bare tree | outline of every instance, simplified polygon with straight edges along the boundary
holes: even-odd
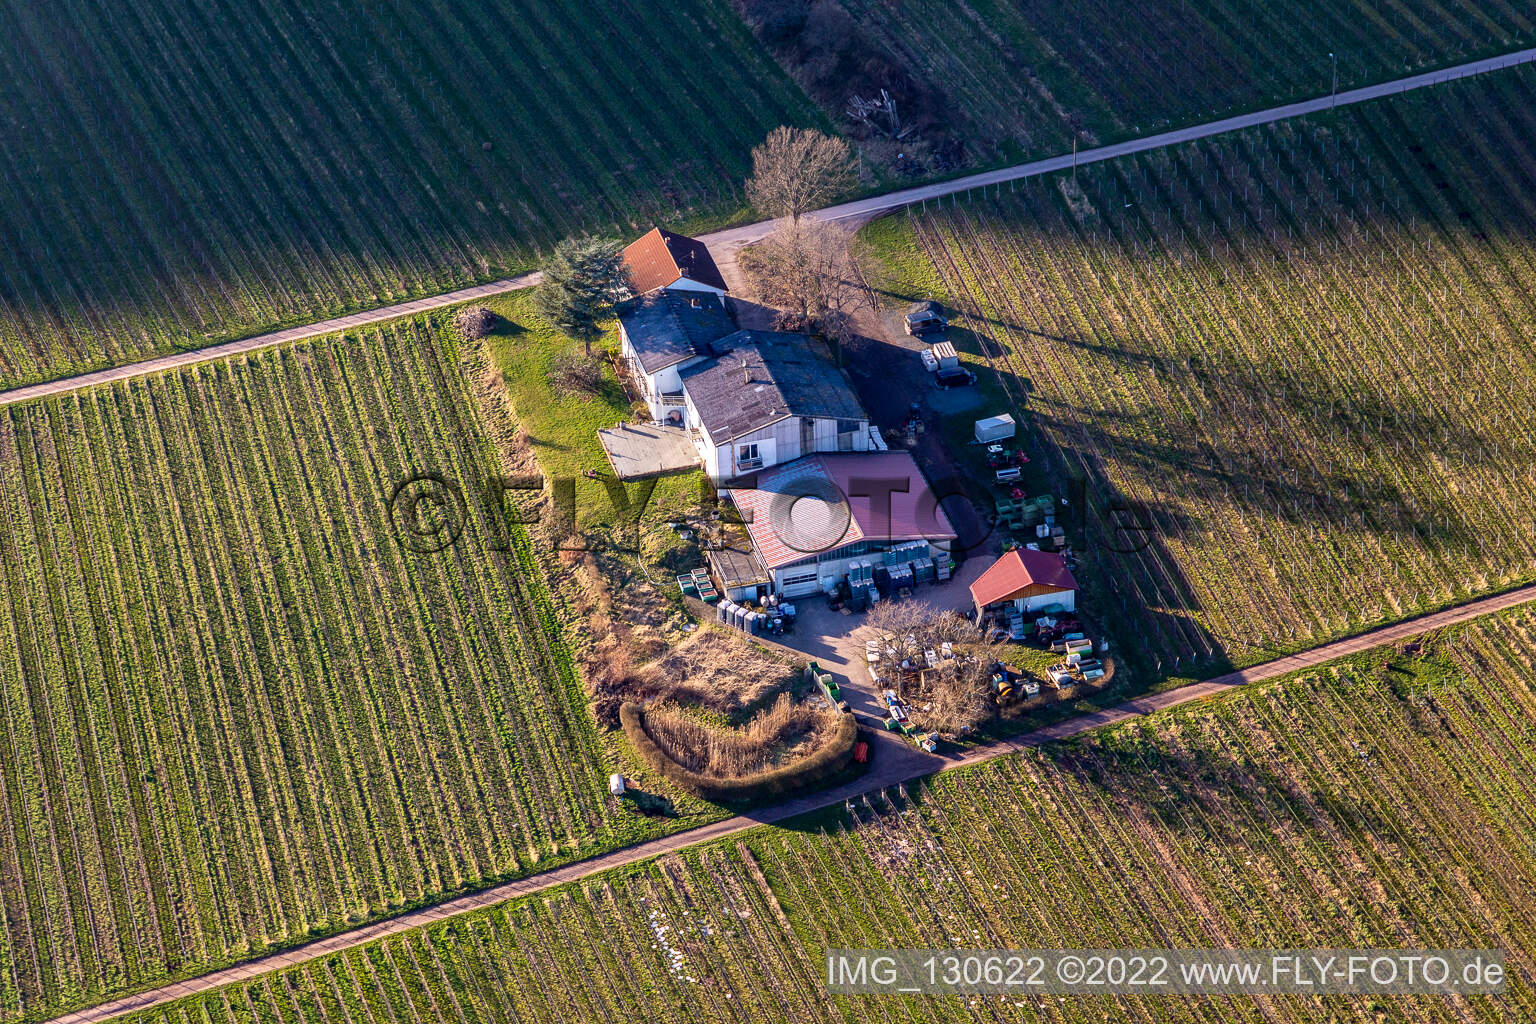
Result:
[[[976,640],[976,628],[962,616],[952,611],[937,611],[920,601],[880,601],[869,611],[865,624],[872,628],[887,646],[894,647],[902,658],[920,656],[926,649],[939,647],[945,642],[957,643]]]
[[[866,624],[875,631],[883,646],[894,651],[898,661],[919,658],[927,646],[927,630],[932,614],[932,610],[918,601],[879,601],[868,613]]]
[[[857,179],[849,146],[845,141],[811,129],[798,129],[782,126],[772,131],[764,142],[753,150],[753,174],[746,184],[748,198],[759,211],[776,218],[786,217],[797,224],[805,213],[827,205],[850,189]]]
[[[896,661],[907,661],[918,667],[915,672],[903,674],[902,691],[912,704],[914,720],[920,727],[951,733],[979,725],[994,712],[990,699],[991,659],[975,649],[976,630],[964,617],[949,611],[937,611],[920,601],[881,601],[870,612],[865,623],[874,629],[883,648],[892,650]],[[941,660],[936,668],[924,668],[926,650],[941,650],[945,641],[952,643],[955,657]]]
[[[976,727],[989,718],[993,709],[989,701],[991,667],[985,660],[973,659],[959,663],[951,662],[952,669],[930,674],[930,681],[921,695],[922,700],[913,716],[921,727],[952,733]]]
[[[743,251],[737,259],[758,301],[783,310],[776,324],[782,329],[808,331],[844,344],[852,335],[852,315],[861,297],[856,281],[852,235],[837,225],[808,219],[797,222],[786,221],[762,242]]]

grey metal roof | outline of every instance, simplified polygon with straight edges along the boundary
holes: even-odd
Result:
[[[795,333],[742,330],[714,342],[715,357],[681,371],[683,385],[698,412],[703,427],[717,445],[787,416],[863,420],[867,418],[847,379],[819,342]]]
[[[661,289],[635,300],[619,311],[619,318],[643,369],[649,374],[698,355],[710,355],[710,344],[734,331],[736,327],[717,298],[712,295],[696,292],[673,292]]]
[[[754,552],[750,539],[743,537],[738,540],[739,546],[712,546],[706,553],[706,559],[715,576],[723,587],[730,588],[770,582],[770,574]]]

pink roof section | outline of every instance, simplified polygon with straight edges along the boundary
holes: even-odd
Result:
[[[1078,585],[1059,554],[1022,548],[1017,548],[1004,554],[971,584],[971,593],[977,604],[984,606],[1001,602],[1028,586],[1039,586],[1064,591],[1077,591]]]
[[[772,570],[860,541],[951,540],[957,536],[938,500],[911,456],[902,451],[860,453],[826,453],[805,457],[759,474],[753,488],[733,488],[729,494],[745,520],[760,560]]]

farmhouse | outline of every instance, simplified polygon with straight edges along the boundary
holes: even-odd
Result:
[[[743,330],[716,341],[711,347],[716,354],[680,370],[685,412],[684,424],[693,434],[705,473],[717,485],[739,475],[756,472],[818,452],[863,452],[872,447],[868,418],[846,377],[817,342],[801,334]]]
[[[684,400],[680,371],[714,354],[713,343],[736,331],[720,297],[704,292],[675,291],[663,288],[648,293],[626,304],[619,312],[620,355],[629,369],[654,421],[682,425]]]
[[[675,291],[713,294],[718,299],[723,300],[728,288],[704,243],[690,237],[663,230],[659,226],[627,246],[623,254],[630,276],[632,290],[638,295],[645,295],[662,288]]]
[[[620,311],[620,353],[657,427],[690,442],[707,477],[737,506],[748,526],[739,546],[712,551],[708,557],[715,577],[732,600],[753,600],[769,592],[792,598],[830,590],[853,572],[869,591],[877,574],[897,588],[921,578],[948,578],[948,544],[957,535],[910,454],[885,450],[846,376],[817,341],[798,333],[734,329],[724,298],[726,288],[704,244],[657,228],[624,250],[636,297]],[[616,444],[614,431],[602,431],[605,446]]]
[[[1074,611],[1077,584],[1060,554],[1024,548],[1017,548],[1006,553],[976,579],[970,587],[979,619],[988,612],[1009,605],[1022,613],[1041,611],[1053,605],[1060,611]]]
[[[957,535],[911,455],[903,451],[857,453],[843,452],[810,455],[758,475],[750,487],[731,488],[727,493],[746,522],[757,563],[767,572],[769,589],[790,600],[830,590],[858,566],[889,572],[887,554],[898,572],[910,572],[912,566],[948,558],[948,545]]]

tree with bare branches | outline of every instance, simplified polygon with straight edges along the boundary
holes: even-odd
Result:
[[[905,661],[920,667],[916,674],[907,674],[901,690],[912,704],[914,721],[919,727],[952,734],[978,726],[994,712],[990,697],[991,658],[978,649],[976,627],[954,611],[936,611],[921,601],[880,601],[869,613],[865,624],[870,627],[893,663]],[[926,650],[940,650],[945,642],[951,643],[956,657],[941,661],[937,668],[922,670]]]
[[[978,727],[992,715],[993,709],[990,699],[990,664],[982,659],[970,658],[965,660],[945,663],[951,668],[936,673],[930,672],[913,713],[915,723],[921,727],[948,733],[957,733]]]
[[[741,252],[737,262],[747,278],[755,300],[782,310],[775,323],[779,329],[815,333],[841,344],[853,337],[852,315],[862,297],[856,283],[854,240],[851,234],[837,225],[808,219],[785,222],[763,241]]]
[[[828,205],[852,188],[856,181],[854,162],[847,142],[812,129],[798,129],[782,126],[770,133],[764,142],[753,150],[753,174],[746,184],[748,198],[756,209],[773,218],[787,218],[798,225],[803,214]]]
[[[911,600],[886,600],[876,604],[867,615],[866,625],[873,629],[884,645],[895,649],[899,658],[916,660],[927,648],[938,648],[945,642],[958,643],[977,640],[976,627],[956,612],[935,610],[921,601]]]

